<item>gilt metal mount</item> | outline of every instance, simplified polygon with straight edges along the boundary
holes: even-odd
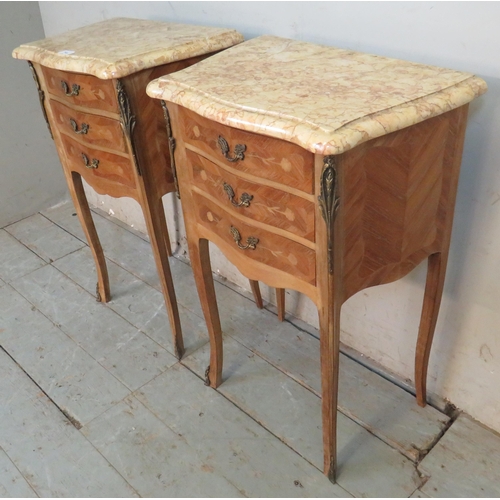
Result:
[[[223,155],[228,161],[233,162],[239,161],[244,159],[244,153],[246,150],[246,145],[241,144],[237,144],[234,148],[234,155],[232,158],[229,154],[230,150],[229,145],[225,138],[219,135],[218,140],[218,145]]]
[[[223,184],[223,188],[227,195],[232,205],[236,207],[249,207],[250,203],[253,199],[253,195],[251,195],[245,192],[241,195],[239,202],[235,201],[235,193],[232,187],[228,183],[224,182]]]
[[[255,237],[251,236],[247,237],[246,245],[242,245],[241,242],[242,238],[240,233],[237,228],[231,225],[230,230],[232,235],[235,242],[240,249],[245,250],[255,250],[258,243],[259,243],[259,239]]]
[[[66,96],[70,97],[77,96],[79,95],[80,87],[78,84],[72,84],[70,92],[69,85],[63,80],[61,80],[61,87]]]
[[[137,158],[133,135],[136,123],[136,116],[132,113],[129,98],[121,81],[117,80],[116,86],[118,102],[120,110],[122,128],[126,137],[127,137],[131,147],[131,151],[138,175],[142,177],[142,173],[138,163]]]
[[[337,193],[337,177],[335,156],[325,156],[323,162],[323,169],[321,174],[320,187],[320,195],[318,199],[322,215],[326,223],[327,232],[328,256],[329,273],[333,275],[333,230],[335,218],[340,204],[340,200]]]
[[[46,111],[44,102],[45,100],[45,94],[41,87],[36,71],[32,63],[28,61],[29,66],[38,91],[39,100],[42,111],[43,116],[45,120],[51,137],[53,140],[53,136],[48,118]]]
[[[178,198],[180,198],[180,194],[177,175],[174,152],[175,154],[176,141],[173,136],[170,117],[168,109],[164,100],[161,100],[161,105],[163,109],[164,118],[165,120],[168,138],[170,161],[172,173],[174,179],[174,183]]]

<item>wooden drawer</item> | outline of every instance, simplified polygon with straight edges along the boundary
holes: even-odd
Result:
[[[279,183],[309,193],[313,192],[314,155],[294,144],[284,141],[228,127],[202,117],[191,111],[181,107],[181,125],[184,130],[183,136],[188,148],[192,145],[203,154],[213,158],[237,170]],[[233,162],[226,159],[222,152],[218,142],[219,136],[224,138],[229,147],[228,157],[234,157],[235,145],[244,145],[246,148],[244,152],[244,159]]]
[[[210,232],[219,237],[233,249],[244,257],[254,260],[285,272],[310,284],[315,284],[315,251],[291,240],[245,223],[238,219],[198,193],[193,192],[193,199],[195,203],[195,209],[198,223]],[[259,240],[254,249],[248,249],[244,250],[238,247],[231,232],[232,227],[237,229],[241,237],[240,245],[246,246],[249,237],[254,237]]]
[[[79,172],[90,185],[100,193],[116,197],[127,196],[135,197],[135,175],[134,171],[135,167],[129,158],[102,151],[83,145],[69,137],[62,134],[61,141],[67,157],[69,170]],[[86,161],[82,155],[86,156],[89,166],[94,164],[97,168],[90,168],[85,165]],[[97,166],[94,160],[97,160]]]
[[[86,143],[91,146],[103,147],[122,152],[127,153],[127,147],[121,125],[119,121],[114,119],[88,113],[77,111],[58,102],[53,99],[50,103],[53,113],[55,122],[60,131],[68,135]],[[75,125],[77,129],[76,133],[74,129]]]
[[[192,173],[193,184],[219,201],[229,210],[257,221],[274,226],[314,242],[314,203],[298,196],[267,186],[245,180],[219,167],[209,160],[190,151],[186,151],[187,155],[188,165]],[[232,204],[241,202],[247,202],[241,206],[237,207]],[[230,199],[231,189],[234,193],[233,203]],[[244,193],[253,197],[245,200]]]
[[[61,71],[42,66],[42,68],[48,89],[51,94],[66,101],[69,104],[91,108],[110,112],[119,113],[119,110],[113,80],[102,80],[93,76]],[[66,95],[66,91],[63,87],[63,82],[65,82],[69,93],[72,93],[73,85],[77,85],[78,89],[73,93],[76,95]]]

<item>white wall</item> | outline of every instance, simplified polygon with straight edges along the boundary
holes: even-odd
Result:
[[[38,2],[0,2],[0,196],[0,227],[21,219],[53,204],[62,199],[66,192],[65,183],[56,151],[41,112],[37,90],[27,63],[13,59],[11,55],[13,49],[21,44],[43,38],[44,34]]]
[[[500,258],[500,124],[499,3],[420,2],[416,3],[272,2],[164,2],[99,2],[79,3],[41,2],[42,17],[47,36],[110,17],[123,16],[237,28],[247,39],[266,33],[448,67],[478,74],[488,82],[489,92],[471,105],[446,286],[429,369],[429,389],[446,398],[486,424],[500,431]],[[397,283],[363,291],[349,300],[344,307],[342,321],[343,341],[406,378],[413,378],[413,356],[425,278],[425,264]],[[91,196],[94,201],[137,228],[144,227],[135,202]],[[312,324],[317,324],[316,310],[309,301],[293,292],[287,295],[289,311]],[[246,287],[246,282],[218,253],[214,253],[214,268],[232,280]],[[182,232],[176,236],[182,241]],[[169,220],[173,218],[170,207]]]

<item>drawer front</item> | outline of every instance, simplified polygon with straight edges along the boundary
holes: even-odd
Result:
[[[309,193],[313,193],[313,154],[294,144],[284,141],[228,127],[204,118],[189,110],[181,108],[182,123],[185,141],[209,156],[237,170],[279,183]],[[234,159],[239,145],[244,146],[243,158],[232,162],[227,158]],[[229,150],[225,156],[219,142],[219,137],[226,141]]]
[[[242,256],[283,271],[310,284],[315,284],[315,251],[298,243],[273,233],[247,224],[233,217],[227,212],[200,194],[193,192],[193,197],[198,223],[210,232],[216,235]],[[231,231],[232,226],[237,230],[241,239],[238,244],[244,247],[252,242],[251,237],[259,239],[254,249],[241,249],[235,240],[235,236]]]
[[[314,204],[310,201],[295,195],[270,187],[248,181],[226,171],[207,159],[190,151],[186,151],[189,168],[192,172],[193,184],[225,205],[229,211],[233,211],[257,221],[277,227],[314,242]]]
[[[95,188],[98,192],[107,194],[114,197],[127,196],[136,197],[131,194],[135,189],[135,178],[134,167],[130,159],[110,153],[101,151],[81,144],[67,136],[61,134],[61,141],[67,157],[70,170],[80,173],[91,186]]]
[[[79,140],[84,142],[90,146],[104,147],[125,153],[128,153],[122,128],[119,121],[109,118],[87,113],[79,112],[56,101],[52,100],[50,103],[56,124],[59,130],[64,133]]]
[[[73,73],[47,68],[42,66],[42,68],[48,89],[51,94],[66,101],[69,104],[118,113],[119,111],[115,90],[113,84],[113,80],[102,80],[90,75],[85,75],[77,73]]]

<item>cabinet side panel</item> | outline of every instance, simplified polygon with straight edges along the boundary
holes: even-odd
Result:
[[[346,234],[343,279],[347,298],[358,291],[368,287],[397,280],[408,273],[429,255],[439,250],[441,244],[444,220],[452,180],[447,171],[448,160],[454,156],[454,141],[449,140],[453,125],[457,118],[457,109],[411,127],[369,142],[344,155]]]

